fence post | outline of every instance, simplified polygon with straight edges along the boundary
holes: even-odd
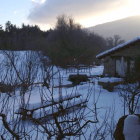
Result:
[[[69,67],[66,67],[66,75],[67,73],[67,68]]]

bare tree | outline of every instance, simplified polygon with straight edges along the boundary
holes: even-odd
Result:
[[[118,35],[113,35],[115,36],[106,38],[107,43],[107,47],[110,48],[116,47],[116,46],[121,44],[126,42],[124,41],[126,40],[120,39],[122,38]]]
[[[102,124],[98,126],[96,125],[99,121],[97,115],[97,110],[96,106],[97,102],[95,102],[90,106],[88,106],[88,101],[93,93],[94,85],[89,82],[89,88],[87,91],[87,96],[81,96],[78,92],[77,86],[72,88],[71,93],[69,90],[62,88],[62,84],[61,69],[54,69],[54,66],[50,64],[50,61],[43,57],[42,54],[28,51],[26,52],[21,52],[24,54],[17,54],[20,52],[3,52],[4,56],[8,59],[3,59],[2,65],[4,70],[2,74],[1,72],[0,78],[6,87],[11,86],[13,91],[7,90],[0,94],[0,118],[1,116],[0,125],[0,130],[1,139],[17,139],[15,140],[24,139],[59,139],[57,140],[66,139],[77,139],[83,138],[87,139],[86,134],[89,130],[89,138],[97,137],[96,139],[100,137],[105,139],[108,133],[106,133],[107,127],[107,122],[108,114],[106,113],[105,117]],[[54,79],[57,78],[59,84],[57,89],[54,85]],[[37,96],[37,103],[31,103]],[[95,131],[92,131],[89,129],[95,125]],[[47,82],[49,86],[45,86]],[[54,92],[55,89],[58,92]]]
[[[138,105],[140,96],[140,90],[139,85],[136,81],[136,83],[128,83],[125,85],[120,86],[119,89],[119,94],[121,98],[122,96],[124,104],[124,109],[126,105],[127,109],[128,107],[129,113],[130,114],[134,114],[139,104]],[[124,116],[125,114],[125,109],[124,111]]]

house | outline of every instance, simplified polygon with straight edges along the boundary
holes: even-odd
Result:
[[[132,40],[117,46],[113,48],[101,53],[96,56],[96,58],[101,59],[105,60],[104,61],[104,69],[103,73],[104,75],[107,74],[113,76],[117,76],[120,68],[121,59],[123,56],[124,60],[125,73],[128,72],[130,72],[132,68],[134,65],[134,58],[138,56],[139,54],[140,56],[140,36],[136,38],[135,38]]]

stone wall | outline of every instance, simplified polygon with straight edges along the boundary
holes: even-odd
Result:
[[[108,74],[106,75],[113,76],[115,75],[115,59],[113,59],[109,56],[108,56],[104,58],[104,68],[103,75]]]
[[[134,46],[125,47],[124,49],[120,49],[120,50],[115,52],[110,55],[105,57],[104,60],[104,69],[103,73],[104,75],[107,74],[113,76],[115,75],[115,58],[112,58],[117,56],[121,58],[121,56],[126,57],[131,57],[132,59],[138,56],[139,54],[140,56],[140,43],[138,42],[134,44],[132,45]]]

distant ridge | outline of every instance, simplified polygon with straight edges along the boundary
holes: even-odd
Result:
[[[129,17],[122,19],[111,22],[106,23],[97,25],[92,27],[86,28],[90,31],[93,32],[93,31],[98,34],[103,36],[104,37],[111,37],[117,34],[118,35],[119,35],[126,41],[128,41],[138,36],[140,36],[140,15],[135,16]]]

